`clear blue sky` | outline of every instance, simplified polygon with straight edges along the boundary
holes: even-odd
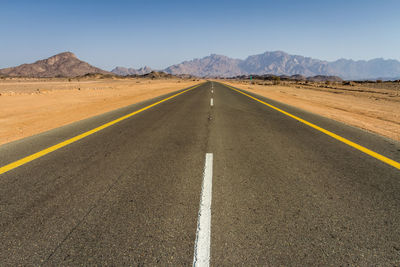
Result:
[[[0,0],[0,68],[31,62],[65,51],[72,51],[80,58],[96,66],[109,70],[116,66],[139,67],[145,65],[155,68],[163,68],[182,61],[215,53],[237,58],[269,51],[282,50],[292,54],[298,54],[326,60],[334,60],[339,58],[368,59],[380,57],[400,60],[400,0],[351,0],[323,1],[291,0],[259,1],[254,0],[240,1],[189,1],[158,0],[148,1],[114,1],[34,0],[30,1]]]

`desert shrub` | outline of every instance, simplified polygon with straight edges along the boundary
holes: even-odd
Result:
[[[342,85],[352,85],[352,82],[350,81],[344,81],[343,80]]]
[[[274,77],[273,80],[273,84],[275,85],[279,85],[281,81],[280,77]]]
[[[382,83],[382,80],[378,79],[377,81],[376,79],[376,83]]]

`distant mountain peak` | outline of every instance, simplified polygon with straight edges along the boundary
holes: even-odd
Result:
[[[67,51],[65,52],[63,52],[50,57],[49,58],[49,59],[54,58],[77,58],[75,54],[71,52]]]
[[[179,64],[173,65],[165,69],[164,72],[178,75],[183,74],[187,74],[200,77],[213,77],[218,76],[225,77],[239,75],[241,74],[238,64],[239,60],[237,59],[233,59],[223,55],[212,54],[200,59],[194,59],[189,61],[185,61]]]
[[[214,54],[210,54],[209,57],[214,58],[229,58],[227,56],[213,53]]]
[[[140,71],[144,71],[149,73],[153,71],[150,67],[146,66],[139,68]]]
[[[46,59],[37,61],[36,63],[43,62],[41,61],[45,62],[50,65],[54,65],[54,64],[68,60],[74,59],[75,60],[80,60],[71,52],[64,52],[50,57]]]
[[[289,54],[285,52],[280,50],[275,50],[277,51],[267,51],[262,54],[267,54],[282,55],[289,55]]]
[[[134,75],[142,75],[150,73],[154,70],[147,66],[145,66],[138,69],[122,67],[115,67],[111,72],[117,75],[123,76]]]

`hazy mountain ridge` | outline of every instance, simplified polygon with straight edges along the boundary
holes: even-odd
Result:
[[[276,75],[293,75],[298,74],[306,76],[324,75],[329,74],[329,68],[327,62],[306,57],[294,55],[290,55],[284,52],[278,51],[274,52],[266,52],[262,54],[250,56],[240,63],[239,65],[244,72],[251,74],[255,74],[270,73]]]
[[[239,66],[240,60],[238,59],[234,59],[221,55],[212,54],[208,56],[201,59],[194,59],[189,61],[185,61],[179,64],[173,65],[163,70],[168,73],[176,75],[183,74],[188,74],[200,77],[219,76],[224,77],[235,76],[243,74],[243,73]]]
[[[329,67],[333,73],[337,73],[339,76],[343,76],[347,79],[375,79],[384,77],[385,78],[392,78],[400,76],[400,62],[396,60],[390,59],[377,58],[366,61],[367,60],[359,60],[357,61],[345,59],[340,59],[329,63]]]
[[[13,77],[37,77],[41,78],[50,77],[74,77],[81,76],[86,74],[93,73],[110,74],[110,72],[105,71],[99,68],[93,66],[85,62],[78,59],[73,53],[69,52],[64,52],[53,56],[46,59],[40,60],[30,64],[23,64],[19,66],[15,67],[0,69],[0,75],[3,75]]]
[[[302,75],[307,77],[320,75],[327,76],[338,76],[344,79],[376,79],[380,77],[398,77],[400,74],[400,62],[396,60],[378,58],[366,61],[364,60],[357,61],[344,59],[340,59],[332,62],[296,55],[291,55],[281,51],[274,51],[256,55],[250,56],[243,60],[239,59],[233,59],[225,56],[213,54],[204,58],[187,61],[168,67],[163,71],[173,74],[188,74],[196,76],[213,77],[217,76],[224,77],[229,77],[252,74],[259,75],[267,74],[280,75]]]
[[[117,75],[123,76],[132,75],[142,75],[147,74],[153,71],[154,70],[147,66],[143,67],[138,69],[122,67],[118,67],[114,68],[111,72]]]

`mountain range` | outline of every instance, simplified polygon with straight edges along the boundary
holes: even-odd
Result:
[[[332,62],[297,55],[293,55],[280,51],[274,51],[256,55],[248,56],[245,60],[232,58],[222,55],[212,54],[203,58],[190,60],[174,65],[168,67],[162,71],[175,75],[186,74],[201,77],[231,77],[243,75],[262,75],[266,74],[281,75],[300,75],[309,77],[314,76],[338,76],[344,79],[350,80],[375,79],[398,79],[400,76],[400,62],[396,60],[385,59],[379,58],[366,61],[362,60],[357,61],[346,59],[340,59]],[[122,67],[118,67],[111,72],[120,75],[126,75],[118,70]],[[137,70],[131,69],[132,73],[142,70]]]
[[[249,56],[245,59],[236,59],[221,55],[214,54],[198,59],[194,59],[170,66],[160,71],[175,75],[190,75],[200,77],[232,77],[244,75],[263,75],[267,74],[278,75],[285,75],[289,76],[300,75],[307,77],[318,76],[337,76],[347,80],[380,79],[400,79],[400,62],[396,60],[379,58],[366,61],[362,60],[357,61],[346,59],[341,59],[334,61],[326,61],[297,55],[293,55],[280,51],[275,51]],[[64,52],[44,60],[40,60],[30,64],[25,64],[15,67],[0,69],[0,76],[21,77],[74,77],[92,73],[110,74],[110,72],[100,69],[80,60],[72,52]],[[154,71],[148,66],[138,69],[121,67],[117,67],[112,70],[113,74],[124,76],[129,75],[143,75]]]
[[[163,71],[173,74],[190,74],[196,76],[203,76],[207,77],[216,76],[228,77],[253,74],[256,75],[270,74],[277,75],[292,75],[315,76],[319,75],[332,76],[338,76],[344,79],[365,79],[392,78],[400,76],[400,62],[395,60],[387,60],[379,58],[366,61],[362,60],[357,61],[345,59],[340,59],[332,62],[296,55],[291,55],[281,51],[267,52],[261,54],[250,56],[243,60],[230,58],[222,55],[213,54],[204,58],[187,61],[168,67]]]

